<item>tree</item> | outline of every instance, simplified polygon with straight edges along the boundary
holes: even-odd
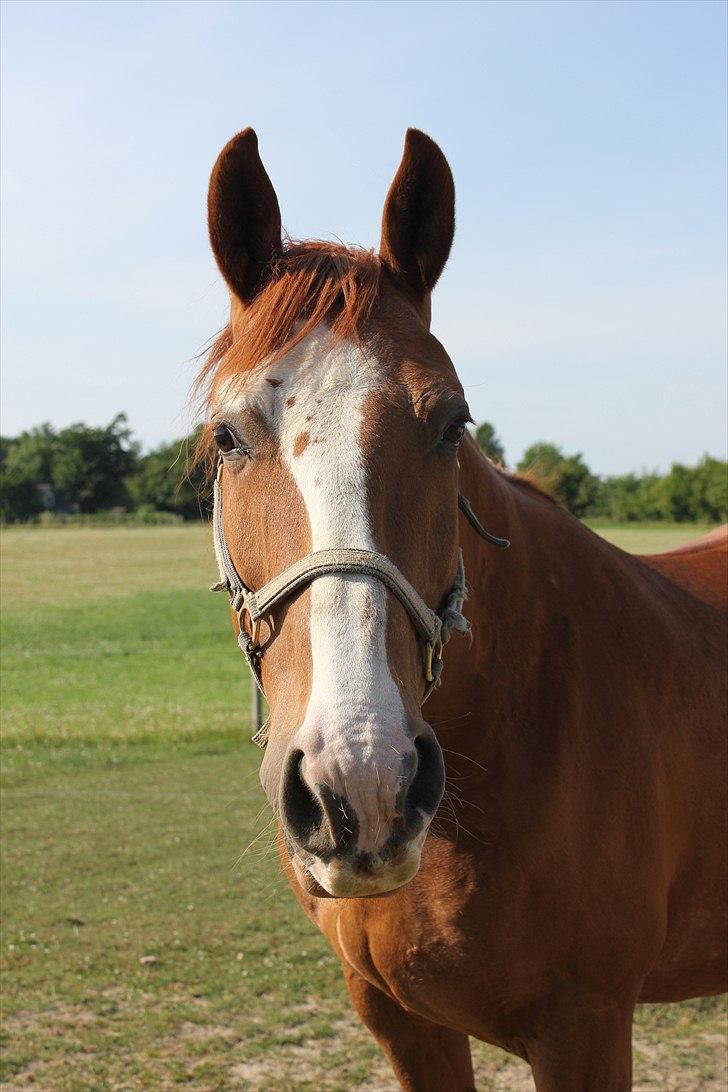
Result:
[[[591,473],[581,454],[565,456],[560,448],[552,444],[540,442],[528,448],[518,465],[519,470],[528,471],[564,505],[575,516],[581,517],[589,513],[596,503],[599,491],[599,479]]]
[[[81,513],[90,513],[123,505],[127,502],[125,479],[135,467],[138,456],[138,447],[131,439],[131,432],[126,426],[126,415],[118,414],[106,428],[91,428],[81,423],[72,425],[58,433],[52,450],[51,469],[53,483]]]
[[[210,508],[211,490],[206,487],[204,469],[198,465],[188,472],[187,467],[199,437],[200,429],[196,429],[188,438],[161,445],[140,459],[135,473],[127,479],[127,489],[135,507],[145,506],[182,515],[184,519],[197,519]]]
[[[43,486],[49,486],[52,482],[51,466],[53,447],[56,437],[50,425],[46,423],[11,439],[3,438],[0,444],[0,513],[3,519],[10,521],[25,520],[41,512],[46,505],[44,501]]]
[[[694,496],[696,518],[714,522],[728,522],[728,462],[713,458],[705,454],[695,469]]]
[[[666,518],[664,479],[652,471],[639,476],[633,473],[607,477],[600,482],[597,498],[590,514],[606,517],[619,523],[646,520],[660,520]]]
[[[475,438],[478,445],[488,458],[497,463],[505,465],[505,456],[504,447],[493,426],[490,422],[484,421],[478,425],[475,431]]]
[[[693,472],[688,468],[678,463],[674,463],[664,481],[664,487],[668,518],[678,522],[689,522],[694,520],[694,491]]]

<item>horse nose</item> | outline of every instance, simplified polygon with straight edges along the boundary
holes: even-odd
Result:
[[[444,767],[441,749],[428,725],[423,730],[405,752],[391,748],[392,759],[382,763],[383,747],[378,758],[360,761],[345,768],[324,750],[312,757],[299,747],[292,749],[287,760],[281,787],[281,811],[287,833],[304,852],[324,861],[337,857],[370,858],[372,854],[389,855],[422,831],[435,813],[444,790]]]

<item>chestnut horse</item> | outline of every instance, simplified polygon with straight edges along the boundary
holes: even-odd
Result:
[[[536,488],[488,462],[465,430],[470,414],[452,362],[429,330],[430,294],[446,262],[454,233],[454,184],[443,153],[425,134],[411,129],[384,208],[379,255],[326,243],[283,244],[278,203],[249,128],[223,148],[208,190],[212,249],[231,294],[231,321],[214,346],[203,374],[209,409],[208,440],[217,471],[215,537],[223,584],[231,594],[235,630],[271,708],[260,778],[279,822],[279,853],[296,898],[336,951],[354,1007],[383,1048],[403,1089],[456,1092],[474,1087],[468,1035],[497,1045],[529,1061],[539,1092],[630,1088],[632,1011],[639,1001],[670,1001],[711,994],[725,989],[725,534],[683,551],[647,559],[630,556],[601,539]],[[464,559],[472,637],[454,636],[443,655],[441,641],[465,625],[459,550]],[[483,523],[512,544],[504,551],[484,539],[460,492]]]

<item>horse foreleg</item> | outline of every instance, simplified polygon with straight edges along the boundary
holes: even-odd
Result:
[[[344,975],[347,988],[355,1009],[386,1055],[404,1092],[472,1092],[475,1088],[470,1048],[468,1036],[420,1018],[407,1011],[344,963]]]
[[[537,1092],[630,1092],[632,1071],[632,1023],[634,1002],[601,997],[584,996],[570,1002],[548,1000],[534,1017],[533,1036],[524,1037],[525,1052],[532,1068]]]

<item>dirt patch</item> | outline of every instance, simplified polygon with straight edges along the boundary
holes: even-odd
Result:
[[[169,1092],[178,1087],[183,1072],[189,1092],[295,1092],[300,1088],[331,1092],[357,1088],[358,1092],[396,1092],[397,1084],[387,1062],[353,1012],[328,1011],[315,996],[306,996],[288,1011],[289,1021],[259,1043],[257,1055],[248,1017],[246,1034],[230,1011],[213,1016],[207,998],[194,998],[181,987],[173,986],[170,1000],[195,1006],[179,1023],[172,1017],[167,1031],[141,1049],[138,1042],[113,1068],[98,1047],[98,1031],[116,1053],[116,1030],[128,1022],[130,1006],[137,1011],[156,1000],[152,994],[123,987],[102,991],[82,1002],[19,1012],[5,1019],[4,1028],[10,1039],[32,1047],[20,1061],[21,1067],[1,1087],[3,1092],[40,1092],[71,1087],[67,1077],[73,1072],[81,1087],[103,1087],[112,1092],[137,1092],[153,1086],[157,1092]],[[634,1030],[634,1092],[728,1092],[724,1019],[720,1011],[701,1013],[678,1009],[643,1015]],[[486,1044],[472,1040],[476,1087],[482,1092],[534,1092],[531,1070],[524,1062]],[[52,1059],[34,1051],[52,1037],[58,1045]],[[688,1021],[704,1021],[702,1031]]]
[[[214,1040],[221,1040],[228,1043],[234,1043],[240,1040],[240,1036],[233,1028],[222,1026],[198,1024],[186,1021],[180,1026],[179,1034],[181,1038],[196,1042],[204,1042]]]
[[[693,1035],[689,1038],[681,1039],[672,1038],[663,1043],[648,1042],[637,1034],[634,1038],[634,1092],[675,1092],[728,1092],[728,1047],[725,1037],[709,1033]]]
[[[278,1044],[274,1051],[264,1056],[237,1062],[229,1070],[230,1089],[248,1089],[255,1092],[281,1092],[285,1089],[294,1090],[298,1087],[311,1085],[319,1089],[341,1090],[344,1086],[341,1077],[332,1065],[333,1057],[343,1054],[350,1058],[356,1053],[367,1033],[352,1013],[332,1023],[333,1035],[325,1037],[307,1037],[295,1043]],[[357,1078],[356,1083],[357,1092],[398,1092],[399,1087],[383,1055],[378,1054],[366,1067],[368,1071],[365,1079]],[[305,1003],[300,1008],[313,1007]]]
[[[52,1009],[35,1011],[29,1010],[19,1012],[3,1019],[3,1027],[7,1034],[25,1034],[35,1031],[43,1031],[44,1033],[65,1032],[69,1029],[85,1027],[96,1023],[99,1019],[96,1013],[82,1005],[69,1005],[60,1003]]]

